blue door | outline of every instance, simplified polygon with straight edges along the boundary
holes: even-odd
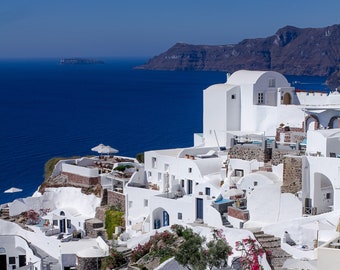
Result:
[[[192,180],[188,180],[187,183],[187,194],[192,194],[193,181]]]
[[[168,226],[169,224],[169,214],[165,211],[163,211],[163,226]]]
[[[66,233],[64,232],[66,232],[65,223],[65,219],[63,219],[59,221],[60,232]]]
[[[199,198],[196,198],[196,219],[202,219],[203,221],[203,199]]]

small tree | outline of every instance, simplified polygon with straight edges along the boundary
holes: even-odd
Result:
[[[173,225],[172,228],[179,236],[181,235],[185,240],[179,247],[175,255],[175,259],[182,265],[186,267],[191,270],[203,270],[207,268],[211,269],[216,268],[221,268],[227,265],[228,258],[232,253],[232,249],[226,240],[222,230],[218,230],[216,229],[212,231],[213,239],[206,243],[205,244],[206,239],[198,234],[193,232],[191,228],[184,228],[179,225]]]
[[[144,152],[140,153],[139,152],[136,156],[136,159],[139,161],[137,162],[144,163]]]
[[[214,267],[219,269],[222,267],[226,266],[228,262],[228,258],[232,253],[232,249],[231,247],[226,240],[226,239],[223,233],[222,229],[217,230],[216,228],[214,231],[213,229],[213,240],[209,241],[207,244],[207,248],[205,252],[206,256],[207,265],[209,269],[213,269]]]
[[[192,233],[191,236],[186,239],[185,240],[179,247],[175,255],[175,258],[177,262],[191,270],[202,270],[206,269],[207,263],[207,262],[204,258],[204,250],[202,246],[202,245],[205,240],[205,238],[201,236],[196,233]],[[192,229],[188,229],[186,230],[190,230]]]

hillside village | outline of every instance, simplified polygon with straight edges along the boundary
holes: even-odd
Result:
[[[99,269],[101,258],[108,256],[112,245],[127,253],[140,243],[144,243],[157,231],[165,230],[175,224],[191,227],[203,233],[208,228],[222,228],[230,244],[249,236],[273,250],[271,262],[263,262],[264,269],[294,269],[284,265],[286,260],[308,258],[316,269],[335,269],[340,262],[339,235],[336,228],[340,212],[340,180],[339,176],[340,160],[340,93],[310,92],[298,90],[291,86],[282,74],[272,71],[257,71],[239,70],[228,76],[225,83],[212,85],[203,91],[203,132],[193,135],[193,146],[188,148],[162,149],[145,152],[143,163],[134,158],[118,156],[114,151],[101,151],[102,145],[95,149],[99,155],[58,161],[52,174],[33,196],[13,201],[1,206],[0,233],[0,269]],[[105,211],[113,208],[123,212],[123,220],[111,236],[105,228]],[[22,217],[22,213],[39,212],[39,223],[35,224]],[[294,247],[288,244],[285,231],[296,241]],[[239,254],[235,252],[230,258],[229,265]]]

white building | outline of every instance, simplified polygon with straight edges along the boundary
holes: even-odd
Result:
[[[28,241],[22,237],[17,235],[0,235],[0,269],[17,269],[24,266],[35,267],[33,268],[24,268],[27,269],[35,269],[40,270],[41,259],[34,255],[33,251],[29,245]]]
[[[302,196],[306,201],[307,206],[313,209],[314,212],[318,214],[340,209],[340,157],[340,147],[339,143],[340,139],[340,129],[329,129],[325,130],[311,130],[307,132],[307,139],[306,156],[304,157],[303,174],[303,185]]]
[[[219,212],[213,207],[215,200],[231,186],[236,185],[250,195],[254,189],[267,185],[282,185],[283,169],[282,165],[273,168],[273,173],[256,173],[263,164],[254,160],[250,161],[238,159],[228,160],[228,148],[232,146],[236,137],[242,143],[261,144],[270,137],[274,142],[278,127],[282,125],[300,130],[295,135],[302,136],[304,131],[326,126],[337,119],[338,108],[333,105],[323,104],[322,108],[318,108],[314,98],[311,107],[306,101],[306,97],[296,92],[283,75],[270,71],[253,71],[241,70],[231,74],[226,83],[213,85],[204,90],[203,135],[195,134],[194,138],[195,146],[191,148],[150,151],[145,153],[145,187],[144,191],[133,188],[127,189],[127,224],[140,230],[145,231],[176,223],[184,223],[203,222],[212,226],[222,225],[223,219]],[[332,180],[324,180],[337,178],[338,171],[325,172],[329,166],[324,166],[328,161],[313,160],[313,156],[309,155],[304,159],[303,184],[302,199],[307,200],[311,199],[312,207],[318,208],[320,213],[330,211],[332,207],[338,207],[336,191],[332,188],[339,186]],[[305,153],[322,153],[321,155],[329,157],[337,154],[337,136],[335,131],[324,131],[308,137],[308,145]],[[284,142],[285,133],[281,133],[279,143]],[[334,159],[330,162],[336,164],[338,160]],[[300,98],[304,102],[301,106]]]
[[[304,120],[304,113],[296,106],[290,105],[298,105],[299,101],[293,87],[292,88],[284,76],[276,72],[270,71],[253,71],[241,70],[232,74],[228,79],[226,83],[213,85],[204,90],[203,134],[204,141],[203,142],[205,146],[220,146],[229,147],[231,137],[227,135],[227,132],[241,131],[253,134],[262,134],[268,136],[275,136],[276,128],[282,123],[289,126],[302,127]],[[285,108],[289,106],[289,111]]]

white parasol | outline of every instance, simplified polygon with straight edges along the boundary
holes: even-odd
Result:
[[[103,148],[104,146],[105,148],[105,145],[101,143],[101,144],[98,145],[90,149],[93,151],[100,153],[100,152]]]
[[[112,146],[106,145],[108,146],[103,146],[98,152],[102,154],[108,154],[112,153],[113,154],[118,152],[118,150],[114,148],[110,147]]]
[[[24,191],[22,189],[13,187],[12,188],[5,190],[4,193],[12,193]]]

